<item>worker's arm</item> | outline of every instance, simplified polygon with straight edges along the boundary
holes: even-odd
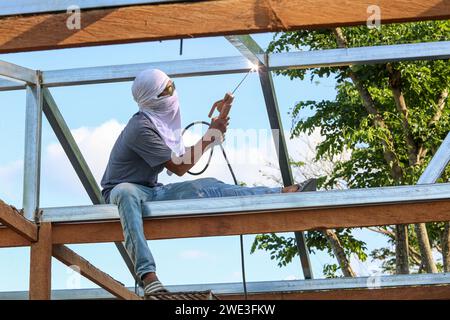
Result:
[[[186,149],[186,153],[179,157],[174,157],[170,160],[165,163],[165,167],[170,171],[174,173],[179,176],[182,176],[188,171],[199,161],[201,157],[211,146],[213,142],[217,139],[223,140],[224,135],[226,131],[229,121],[229,117],[224,119],[220,118],[213,118],[210,126],[204,136],[194,145]]]

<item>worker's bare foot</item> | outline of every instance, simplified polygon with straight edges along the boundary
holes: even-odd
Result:
[[[281,192],[284,193],[297,192],[298,190],[298,185],[290,185],[292,186],[283,187]]]
[[[144,287],[145,286],[150,283],[155,281],[158,280],[158,277],[157,277],[155,272],[151,272],[146,274],[143,276]]]

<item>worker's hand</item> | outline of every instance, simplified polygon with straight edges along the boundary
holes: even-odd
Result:
[[[209,140],[217,142],[223,142],[226,131],[229,124],[230,117],[224,118],[214,117],[216,118],[212,118],[211,123],[209,127],[207,135]]]
[[[226,113],[224,116],[224,118],[226,118],[231,107],[234,97],[231,93],[227,92],[224,97],[224,98],[215,102],[211,108],[209,113],[207,117],[211,118],[213,114],[216,109],[221,113],[224,108],[226,108]]]
[[[215,129],[219,130],[222,134],[226,134],[225,133],[229,124],[230,117],[224,118],[214,117],[216,118],[212,118],[211,123],[209,127],[211,129]]]

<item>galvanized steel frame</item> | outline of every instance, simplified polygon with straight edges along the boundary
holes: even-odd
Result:
[[[86,163],[82,157],[47,88],[61,86],[128,81],[132,80],[140,70],[150,67],[157,67],[163,69],[172,77],[183,77],[248,72],[252,66],[247,61],[260,65],[259,74],[272,128],[282,129],[270,71],[293,68],[309,68],[323,66],[331,66],[376,63],[391,61],[422,59],[450,59],[450,41],[369,47],[300,52],[277,53],[269,54],[265,53],[250,36],[227,36],[228,40],[240,50],[242,57],[230,57],[112,66],[49,71],[35,71],[6,62],[0,61],[0,75],[12,80],[0,80],[0,91],[26,89],[27,95],[24,190],[24,208],[26,217],[31,220],[41,220],[38,214],[39,204],[40,158],[42,120],[42,111],[44,111],[83,184],[94,203],[100,203],[99,190]],[[417,184],[434,183],[450,160],[450,139],[448,136]],[[285,184],[292,184],[292,178],[283,135],[278,142],[280,166]],[[52,211],[62,213],[59,208],[45,210],[43,221],[48,221]],[[310,264],[302,260],[306,278],[308,274],[307,266]],[[399,199],[395,201],[402,202],[406,199]],[[424,200],[433,198],[425,196]],[[446,184],[442,187],[450,189]]]
[[[242,55],[248,59],[253,64],[258,67],[258,72],[267,112],[270,124],[282,178],[284,186],[294,185],[294,181],[291,170],[286,142],[277,100],[271,72],[267,69],[268,59],[268,55],[254,40],[250,35],[239,35],[237,36],[226,36],[225,38],[240,51]],[[295,237],[303,273],[305,279],[313,279],[313,274],[309,256],[309,252],[306,243],[304,233],[299,231],[294,233]]]
[[[341,49],[331,49],[311,51],[302,51],[267,54],[267,58],[257,53],[258,60],[263,62],[269,71],[288,69],[303,69],[327,66],[338,66],[382,63],[390,61],[425,60],[446,59],[450,58],[450,41],[389,45]],[[167,61],[133,64],[80,68],[57,70],[42,71],[42,85],[48,88],[53,87],[105,83],[132,81],[138,72],[146,68],[159,68],[163,70],[172,78],[242,73],[248,72],[253,66],[248,63],[249,59],[243,56],[231,56],[229,57],[213,58]],[[0,79],[0,91],[18,90],[26,88],[24,84]],[[0,63],[0,76],[4,69]]]

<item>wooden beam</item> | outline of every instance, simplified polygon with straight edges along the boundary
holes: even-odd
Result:
[[[144,220],[144,231],[147,239],[163,239],[197,237],[220,236],[244,234],[254,234],[272,232],[286,232],[298,230],[303,231],[320,229],[324,228],[329,229],[345,227],[357,227],[387,225],[403,223],[411,223],[442,221],[450,221],[450,200],[441,201],[401,204],[376,205],[345,208],[332,208],[309,210],[294,210],[266,212],[218,214],[203,216],[188,216],[165,218],[149,218]],[[55,244],[74,243],[89,243],[119,241],[123,241],[123,232],[119,220],[111,221],[94,221],[83,223],[54,223],[53,240]]]
[[[387,288],[359,289],[324,290],[316,291],[290,292],[277,292],[253,294],[248,294],[248,300],[445,300],[450,300],[450,285],[435,285],[431,286],[407,286]],[[222,300],[244,300],[244,295],[224,295],[216,294]]]
[[[305,231],[326,228],[359,227],[399,224],[410,224],[423,222],[450,221],[450,200],[440,200],[442,201],[423,202],[402,204],[366,205],[345,208],[305,209],[301,210],[296,209],[281,211],[239,213],[241,212],[198,216],[184,216],[165,218],[145,218],[144,223],[144,231],[147,239],[163,239],[197,237],[220,236],[244,234],[254,234],[272,232],[286,232],[298,230]],[[96,243],[118,241],[123,241],[123,233],[120,221],[116,220],[101,221],[97,221],[65,223],[63,222],[53,223],[53,244]],[[23,246],[29,245],[28,241],[11,233],[7,228],[0,228],[0,247]]]
[[[16,210],[2,201],[0,199],[0,222],[5,225],[18,234],[26,239],[30,241],[37,241],[37,235],[38,229],[36,224],[30,221],[25,218]]]
[[[42,223],[39,229],[39,240],[31,245],[30,264],[30,279],[29,300],[51,300],[51,269],[52,247],[52,223]]]
[[[142,300],[139,296],[129,290],[122,284],[114,279],[110,276],[94,266],[82,257],[63,245],[53,245],[53,256],[60,261],[68,266],[76,265],[80,269],[80,274],[103,288],[118,298],[128,300]]]
[[[259,32],[290,30],[309,28],[325,28],[338,26],[359,25],[365,24],[371,13],[367,12],[369,6],[374,4],[372,0],[277,0],[216,0],[167,4],[130,6],[117,8],[84,10],[81,14],[81,28],[70,30],[66,24],[71,14],[64,13],[56,13],[6,17],[0,19],[0,53],[112,44],[168,39],[237,34],[245,34]],[[450,18],[450,7],[447,0],[379,0],[375,2],[380,8],[382,23],[415,21]]]
[[[0,248],[9,247],[15,247],[30,246],[31,242],[18,234],[14,231],[7,227],[1,225],[0,230]]]

